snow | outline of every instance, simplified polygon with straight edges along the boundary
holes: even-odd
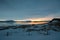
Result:
[[[54,26],[54,25],[50,26],[48,24],[40,25],[40,24],[34,25],[30,27],[28,24],[16,24],[15,22],[14,24],[10,24],[10,23],[0,23],[0,29],[5,27],[9,27],[10,26],[11,27],[11,26],[18,27],[18,28],[14,29],[14,28],[9,28],[4,30],[0,30],[0,40],[60,40],[60,32],[59,32],[60,31],[60,28],[58,28],[58,26]],[[46,28],[46,29],[48,28],[51,27],[51,29],[50,30],[48,30],[48,35],[45,34],[43,34],[46,33],[45,29],[44,29],[44,31],[41,31],[39,30],[39,31],[35,31],[39,29]],[[28,25],[29,27],[28,28],[25,28],[23,27],[23,28],[19,28],[22,25],[24,26],[25,25],[25,26]],[[30,31],[28,32],[26,31],[27,29],[36,29],[33,31],[30,32]],[[52,31],[56,29],[56,30],[59,30],[59,31]],[[53,21],[52,23],[56,22],[56,21]],[[54,29],[52,30],[52,29]]]
[[[29,32],[26,32],[27,31],[21,28],[14,29],[10,28],[5,30],[0,30],[0,40],[60,40],[60,32],[58,32],[51,30],[48,31],[48,35],[45,35],[36,31],[34,31],[30,32],[30,35]],[[33,29],[33,28],[36,29],[41,29],[43,27],[41,26],[45,27],[43,26],[47,27],[47,25],[37,25],[36,25],[28,28]],[[3,23],[1,24],[0,22],[0,26],[4,27],[5,26],[20,26],[20,24],[14,24],[12,25]],[[53,28],[55,28],[55,26],[50,26]],[[26,24],[25,23],[25,25],[26,25]],[[26,27],[26,29],[27,29],[27,28]]]
[[[16,28],[18,29],[13,29],[1,30],[0,33],[0,40],[60,40],[60,32],[53,31],[51,30],[49,31],[49,35],[40,34],[37,32],[31,32],[31,35],[28,35],[28,32],[27,32],[20,28]],[[8,36],[6,35],[8,31],[9,35]]]

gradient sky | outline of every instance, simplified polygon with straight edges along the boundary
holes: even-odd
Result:
[[[16,20],[22,19],[35,18],[46,18],[44,17],[48,18],[46,17],[52,17],[52,18],[56,17],[60,17],[60,0],[0,0],[0,20],[5,19],[16,19],[14,20],[18,19]]]

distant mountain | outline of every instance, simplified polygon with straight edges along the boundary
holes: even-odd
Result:
[[[51,20],[50,23],[54,21],[55,22],[60,22],[60,18],[55,18]]]
[[[15,20],[7,20],[5,21],[11,22],[12,21],[13,22]]]
[[[60,18],[55,18],[53,19],[48,23],[48,27],[55,31],[60,31]]]
[[[0,23],[15,23],[15,21],[13,20],[7,20],[3,21],[0,21]]]
[[[56,18],[52,19],[49,23],[51,25],[55,25],[56,27],[56,25],[59,26],[60,26],[60,18]]]

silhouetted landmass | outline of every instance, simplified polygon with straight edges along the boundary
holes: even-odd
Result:
[[[60,18],[55,18],[53,19],[48,23],[51,28],[55,31],[60,31]]]

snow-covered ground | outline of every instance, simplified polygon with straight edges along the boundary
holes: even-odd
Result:
[[[4,30],[0,30],[0,40],[60,40],[60,26],[54,26],[55,24],[54,22],[53,25],[49,25],[49,22],[48,24],[40,25],[41,24],[34,25],[30,25],[26,24],[28,25],[24,24],[25,25],[21,24],[17,24],[13,23],[15,24],[4,23],[0,23],[0,29],[2,26],[2,29],[5,28]],[[11,28],[10,29],[11,26],[16,28],[17,29]],[[44,34],[44,33],[48,33],[48,35]],[[7,28],[8,26],[9,28]],[[50,22],[50,24],[51,24],[51,23]],[[21,25],[22,25],[22,26],[21,27]],[[47,29],[49,30],[46,30]],[[43,30],[43,31],[42,32],[42,30]],[[56,31],[53,31],[54,30]],[[47,32],[47,31],[48,31],[49,32]]]
[[[40,34],[37,32],[31,32],[31,35],[28,35],[28,32],[27,32],[20,28],[16,28],[18,29],[11,29],[1,30],[0,33],[0,40],[60,40],[60,32],[56,32],[51,30],[49,31],[49,35]],[[8,32],[9,35],[7,35]]]

